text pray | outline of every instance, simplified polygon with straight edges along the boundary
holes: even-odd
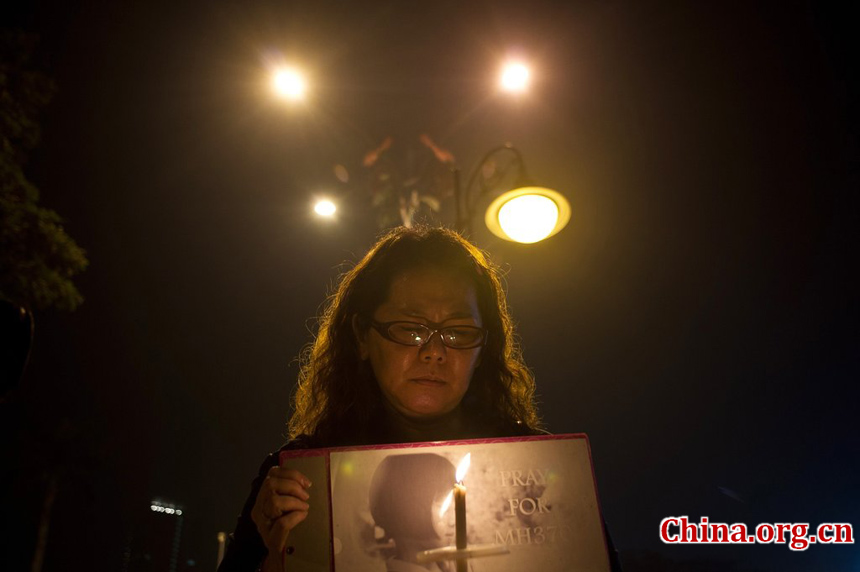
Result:
[[[547,485],[546,477],[550,470],[535,469],[526,471],[517,470],[505,471],[500,471],[501,482],[501,486],[505,487],[514,486]]]

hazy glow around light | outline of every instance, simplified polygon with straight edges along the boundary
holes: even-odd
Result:
[[[499,223],[505,233],[517,242],[526,243],[533,243],[545,239],[553,230],[558,220],[559,212],[558,205],[548,197],[537,195],[524,195],[510,200],[501,207],[498,214]]]
[[[523,63],[508,63],[503,69],[500,81],[500,84],[503,90],[517,93],[526,91],[529,85],[530,73],[529,69]]]
[[[288,99],[297,100],[303,99],[306,91],[306,83],[304,78],[297,70],[289,68],[284,68],[276,71],[273,77],[273,87],[276,93],[281,96]]]
[[[464,458],[460,462],[456,471],[456,482],[462,482],[468,470],[470,463],[471,453],[467,453]]]
[[[331,217],[335,214],[336,210],[336,205],[332,201],[323,199],[317,202],[314,207],[314,211],[319,215],[325,217]]]

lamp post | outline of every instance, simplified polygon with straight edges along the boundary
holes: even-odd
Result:
[[[484,219],[489,230],[497,236],[506,240],[523,243],[534,243],[545,239],[559,232],[570,220],[571,211],[569,203],[563,195],[554,190],[534,185],[527,173],[522,153],[510,143],[490,149],[473,169],[465,188],[461,187],[459,172],[455,169],[454,181],[456,212],[456,228],[469,234],[478,203],[486,196],[496,194],[513,168],[513,186],[496,195],[485,212]],[[496,171],[492,159],[499,154],[509,154],[513,159],[500,171]],[[477,174],[486,172],[488,166],[493,172],[479,180]]]
[[[377,223],[383,229],[397,219],[405,226],[411,226],[419,208],[439,213],[442,198],[452,192],[448,181],[427,180],[434,165],[442,166],[446,174],[452,173],[457,230],[470,233],[477,205],[490,195],[494,195],[484,215],[485,224],[492,233],[505,240],[528,244],[538,242],[556,234],[569,223],[571,212],[570,204],[562,194],[549,188],[534,185],[527,173],[522,153],[510,144],[495,147],[485,154],[471,173],[464,188],[461,183],[459,170],[454,165],[454,157],[450,152],[440,147],[426,134],[418,138],[437,161],[429,161],[423,172],[407,177],[398,176],[399,169],[385,169],[382,165],[390,166],[390,158],[380,162],[380,157],[391,148],[393,139],[387,136],[382,144],[365,155],[363,165],[378,171],[374,180],[380,183],[380,188],[372,190],[372,205],[380,213]],[[304,99],[307,86],[304,75],[296,67],[278,67],[272,74],[272,87],[280,97],[298,102]],[[499,83],[500,90],[513,95],[520,95],[529,91],[530,69],[522,62],[510,62],[503,68]],[[314,208],[315,214],[324,219],[333,219],[338,205],[328,199],[316,201]],[[511,159],[501,170],[495,170],[495,157],[506,153]],[[514,181],[499,193],[505,180]],[[337,175],[343,183],[349,177]],[[494,172],[490,175],[485,175],[488,167]],[[478,173],[485,173],[479,180]]]

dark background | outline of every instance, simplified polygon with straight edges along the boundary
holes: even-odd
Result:
[[[37,3],[3,8],[7,25],[41,34],[40,61],[59,89],[42,118],[43,140],[26,170],[92,261],[78,282],[87,302],[75,313],[37,313],[35,348],[21,390],[2,410],[10,480],[2,552],[8,570],[29,569],[44,490],[51,474],[60,475],[43,570],[118,570],[130,537],[145,524],[153,497],[185,507],[181,566],[212,571],[218,531],[231,530],[261,458],[282,443],[299,350],[312,338],[313,318],[341,270],[371,245],[376,232],[363,185],[361,157],[389,134],[402,154],[425,132],[453,152],[465,172],[491,147],[510,140],[523,151],[532,176],[569,197],[573,210],[570,226],[548,241],[530,246],[503,243],[478,229],[472,237],[508,269],[507,288],[526,358],[538,378],[542,414],[551,432],[588,432],[606,520],[630,570],[854,570],[860,563],[855,546],[815,545],[797,554],[784,545],[666,547],[657,536],[661,518],[682,515],[724,522],[860,522],[856,246],[858,214],[857,77],[849,12],[812,2],[537,2],[340,3],[336,2]],[[267,63],[280,54],[308,68],[315,88],[304,106],[286,106],[267,92]],[[516,51],[531,62],[536,80],[529,96],[514,102],[493,92],[500,59]],[[334,225],[312,217],[312,196],[325,191],[348,196]],[[352,175],[346,186],[331,174],[336,163]]]

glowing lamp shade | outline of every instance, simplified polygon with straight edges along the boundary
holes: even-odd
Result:
[[[332,217],[336,211],[336,205],[332,202],[328,200],[320,200],[315,204],[314,209],[315,213],[320,216],[328,218]]]
[[[505,193],[494,200],[486,211],[485,220],[487,227],[497,236],[506,240],[528,244],[541,241],[559,232],[569,221],[571,213],[569,203],[561,194],[550,189],[539,187],[522,187]]]

